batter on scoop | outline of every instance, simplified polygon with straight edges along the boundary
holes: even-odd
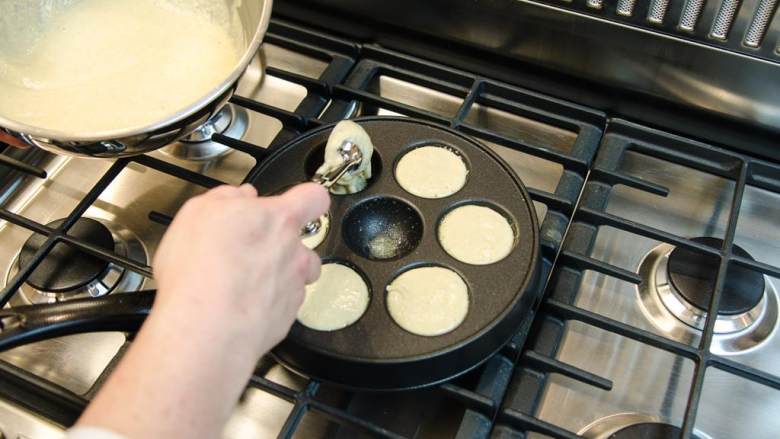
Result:
[[[302,236],[302,243],[308,248],[313,250],[321,244],[325,239],[327,235],[330,225],[330,218],[328,214],[326,214],[320,217],[320,226],[316,233],[310,235],[306,235]]]
[[[353,170],[342,177],[329,189],[332,194],[351,194],[359,192],[365,189],[368,181],[372,176],[371,162],[374,147],[368,134],[361,126],[354,122],[345,119],[336,125],[329,136],[325,149],[324,163],[318,168],[316,172],[324,175],[338,168],[344,161],[340,151],[342,144],[346,141],[356,144],[362,153],[362,159],[357,169]]]

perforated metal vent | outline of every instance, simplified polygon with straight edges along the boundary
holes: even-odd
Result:
[[[726,39],[733,23],[735,17],[740,5],[740,0],[724,0],[720,7],[712,28],[710,35],[711,37],[724,40]]]
[[[596,9],[601,9],[603,6],[603,0],[587,0],[586,4],[587,4],[588,7]]]
[[[775,12],[778,0],[761,0],[756,10],[755,14],[745,35],[744,44],[750,47],[757,47],[760,45],[769,24]]]
[[[635,0],[619,0],[617,6],[617,14],[624,16],[632,16],[633,10],[635,4]]]
[[[705,2],[704,0],[689,0],[685,3],[679,23],[679,26],[682,30],[693,31],[699,18],[703,6]]]
[[[653,23],[662,23],[668,7],[671,0],[653,0],[651,4],[649,13],[648,14],[648,20]]]

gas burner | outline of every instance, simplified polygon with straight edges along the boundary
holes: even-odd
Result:
[[[719,264],[719,258],[666,244],[661,244],[646,255],[639,267],[639,273],[644,281],[639,290],[643,311],[654,325],[671,338],[684,342],[693,341],[692,335],[700,335],[704,327],[707,312],[713,292]],[[741,266],[732,265],[728,271],[714,330],[715,334],[712,344],[712,352],[718,354],[732,354],[744,352],[757,346],[770,336],[778,320],[778,300],[777,293],[770,282],[766,282],[762,274]],[[707,237],[698,237],[691,240],[720,249],[722,239]],[[738,256],[752,259],[748,252],[734,244],[733,253]]]
[[[65,243],[59,242],[28,278],[12,301],[11,305],[51,303],[86,297],[99,297],[114,291],[128,292],[140,290],[145,278],[139,274],[76,249]],[[133,233],[121,227],[91,218],[81,217],[69,231],[69,235],[116,254],[142,263],[147,263],[146,251],[143,245]],[[46,240],[45,235],[33,234],[25,243],[7,274],[7,282],[11,280],[21,266],[26,266]],[[63,222],[62,218],[46,225],[51,228],[58,228]]]
[[[197,162],[211,161],[231,153],[234,149],[211,140],[214,134],[223,134],[229,137],[237,139],[243,138],[249,127],[249,115],[247,109],[231,104],[227,104],[216,114],[192,133],[180,141],[160,149],[163,154],[182,160]],[[257,55],[247,68],[237,86],[235,94],[242,96],[250,96],[262,87],[266,78],[265,71],[266,62],[265,47],[261,47]]]
[[[105,276],[109,263],[86,253],[81,252],[64,243],[57,243],[41,264],[37,267],[27,279],[27,283],[38,290],[49,293],[65,293],[80,289]],[[111,232],[102,224],[90,218],[80,218],[70,230],[71,236],[105,250],[111,250],[114,244]],[[19,256],[19,267],[29,265],[35,254],[47,239],[44,235],[34,234],[25,242]],[[47,224],[51,228],[59,228],[64,221],[58,220]]]
[[[671,282],[670,289],[679,301],[684,302],[691,311],[685,315],[692,317],[699,313],[701,318],[689,319],[687,323],[699,329],[704,327],[704,316],[709,307],[714,288],[719,265],[719,258],[711,255],[705,255],[683,248],[675,248],[669,255],[667,271]],[[763,274],[742,266],[731,266],[728,272],[718,312],[719,316],[730,316],[749,315],[749,318],[734,325],[734,330],[742,329],[739,324],[747,326],[755,321],[755,315],[751,315],[751,310],[756,310],[764,298],[765,284]],[[710,237],[699,237],[691,240],[712,247],[721,248],[723,240]],[[751,256],[743,249],[735,244],[732,251],[735,255],[753,260]]]
[[[229,103],[208,121],[182,140],[161,149],[164,154],[183,160],[196,161],[206,161],[213,160],[231,153],[234,149],[211,140],[213,134],[222,134],[234,138],[242,138],[248,127],[248,117],[247,110]]]
[[[582,437],[588,439],[660,439],[679,438],[682,430],[677,426],[662,421],[659,417],[636,413],[620,413],[596,420],[578,433]],[[706,435],[697,431],[691,436],[695,439],[711,439]]]

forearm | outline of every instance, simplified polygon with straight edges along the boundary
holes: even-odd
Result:
[[[327,211],[330,199],[324,188],[314,184],[297,186],[278,197],[259,198],[251,185],[236,187],[223,186],[191,199],[182,206],[158,247],[154,260],[155,279],[158,290],[153,310],[125,356],[80,419],[77,425],[99,427],[132,438],[209,438],[218,437],[260,356],[285,337],[303,300],[305,283],[316,281],[320,270],[320,258],[301,243],[299,234],[302,226]]]
[[[105,428],[130,438],[164,437],[169,438],[217,437],[252,373],[258,354],[234,333],[213,326],[223,324],[172,310],[153,310],[117,368],[80,419],[78,424]]]

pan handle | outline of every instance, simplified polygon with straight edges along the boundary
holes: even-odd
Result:
[[[79,299],[52,304],[21,306],[0,311],[0,351],[38,341],[79,333],[109,331],[133,332],[138,330],[150,311],[154,301],[155,291],[143,291],[132,293],[125,293],[96,298]]]

